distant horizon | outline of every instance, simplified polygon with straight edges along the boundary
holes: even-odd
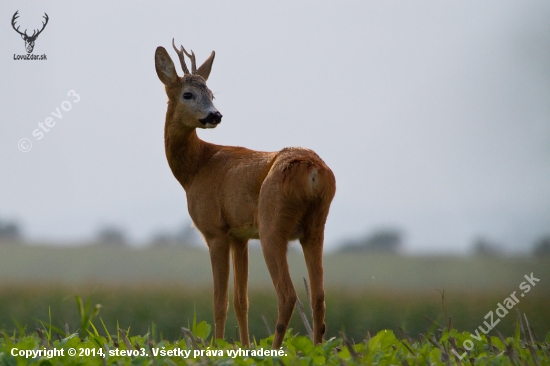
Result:
[[[103,247],[106,249],[119,248],[134,249],[138,250],[147,249],[163,248],[200,250],[201,251],[208,252],[208,248],[198,231],[196,233],[199,240],[190,242],[182,241],[166,244],[155,243],[153,234],[148,240],[134,240],[131,236],[125,237],[126,240],[122,243],[112,243],[100,241],[97,237],[91,236],[74,239],[29,238],[24,235],[19,240],[4,240],[0,239],[0,250],[3,245],[22,245],[42,247],[63,248],[77,248],[91,246]],[[475,243],[471,243],[465,251],[435,250],[415,250],[409,246],[405,242],[394,252],[387,252],[372,250],[359,251],[362,254],[385,255],[399,255],[417,257],[473,257],[482,256],[499,258],[526,257],[534,256],[534,251],[539,242],[537,241],[519,250],[514,251],[497,244],[492,248],[496,250],[494,254],[482,254],[476,253],[475,247]],[[365,235],[354,238],[343,238],[338,243],[334,243],[324,250],[325,255],[337,254],[340,253],[344,254],[355,253],[352,251],[344,251],[346,243],[349,243],[350,239],[357,240],[365,239],[369,235]],[[261,251],[260,241],[252,238],[249,242],[249,249],[254,250]],[[295,240],[289,242],[289,254],[296,250],[301,251],[300,243]],[[543,235],[539,240],[547,237]]]

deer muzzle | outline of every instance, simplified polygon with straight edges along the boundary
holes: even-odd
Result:
[[[220,112],[216,111],[217,112],[211,112],[204,118],[198,120],[202,123],[202,124],[206,126],[209,123],[215,125],[219,124],[220,123],[223,116],[222,115]]]

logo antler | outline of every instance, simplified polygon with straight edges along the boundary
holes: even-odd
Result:
[[[35,29],[30,37],[27,33],[27,28],[23,33],[19,30],[20,26],[16,26],[16,19],[19,19],[18,11],[16,11],[12,18],[12,26],[15,31],[21,35],[25,42],[25,46],[27,50],[27,53],[32,53],[34,46],[35,41],[39,34],[43,31],[47,24],[49,20],[47,13],[43,13],[46,14],[42,17],[46,20],[41,23],[43,24],[42,29],[39,30]]]
[[[19,29],[19,25],[16,29],[16,19],[19,18],[18,11],[16,11],[12,18],[12,26],[14,30],[22,36],[25,37],[29,37],[26,35],[26,31],[25,29],[25,33],[20,32]]]

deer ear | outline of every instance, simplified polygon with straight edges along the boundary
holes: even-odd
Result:
[[[206,80],[207,80],[211,71],[213,62],[214,61],[215,53],[213,50],[212,52],[208,59],[204,61],[204,62],[197,70],[197,74],[201,76]]]
[[[178,80],[178,76],[173,62],[168,53],[163,47],[157,47],[155,54],[155,66],[157,74],[159,78],[164,85],[169,86],[173,85]]]

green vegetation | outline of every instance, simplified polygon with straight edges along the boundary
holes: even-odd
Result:
[[[201,319],[213,324],[212,305],[212,287],[190,288],[175,284],[165,283],[157,286],[102,286],[96,287],[83,285],[67,286],[0,286],[0,329],[13,330],[18,322],[33,330],[40,324],[37,319],[49,319],[51,311],[52,325],[65,330],[65,323],[69,324],[70,332],[77,331],[74,327],[81,323],[79,311],[74,305],[74,294],[88,299],[93,293],[93,303],[101,305],[99,314],[106,324],[118,324],[124,329],[130,327],[135,334],[145,334],[154,322],[157,333],[172,341],[181,335],[181,326],[186,326],[192,321],[194,314]],[[327,337],[337,337],[344,330],[350,339],[361,340],[370,331],[371,335],[385,328],[399,334],[401,328],[414,338],[425,331],[435,323],[443,327],[445,315],[442,305],[441,293],[434,290],[407,292],[392,292],[375,289],[363,289],[351,290],[328,287],[327,292]],[[451,317],[455,327],[468,331],[473,331],[482,324],[487,313],[496,309],[498,303],[503,301],[512,291],[491,293],[445,290],[445,300],[447,316]],[[266,338],[274,330],[277,311],[277,301],[273,290],[250,289],[249,330],[258,339]],[[550,291],[541,284],[520,300],[517,308],[526,313],[537,336],[542,338],[550,329],[550,319],[548,309],[550,302]],[[515,316],[509,313],[495,328],[504,334],[511,334],[515,329]],[[226,329],[226,337],[237,339],[237,322],[231,304]],[[289,325],[299,334],[306,334],[305,328],[296,310]],[[305,291],[299,291],[299,296],[309,313]],[[271,332],[266,329],[262,315],[267,321]]]
[[[284,349],[286,357],[240,356],[229,361],[226,350],[233,350],[233,339],[239,339],[235,315],[230,308],[225,339],[209,350],[223,350],[224,356],[171,357],[158,355],[153,358],[151,348],[193,350],[211,347],[212,301],[211,271],[207,251],[171,248],[133,250],[124,248],[90,247],[70,248],[26,247],[0,245],[0,365],[21,365],[38,361],[44,364],[169,364],[201,361],[208,364],[278,364],[277,358],[284,364],[406,364],[445,364],[448,356],[452,364],[458,364],[453,349],[462,356],[464,341],[471,340],[473,349],[460,362],[467,365],[471,356],[480,364],[536,364],[533,352],[541,365],[550,363],[548,349],[550,322],[548,307],[550,300],[550,259],[431,257],[410,257],[373,254],[337,254],[325,256],[327,343],[314,347],[306,336],[307,332],[297,310],[292,318]],[[250,332],[257,348],[269,348],[277,311],[275,293],[259,250],[252,250],[250,258]],[[41,358],[33,360],[11,355],[11,349],[36,350],[48,347],[62,349],[81,348],[110,351],[135,348],[136,344],[150,356],[69,357]],[[489,311],[493,312],[515,290],[519,301],[486,337],[479,331]],[[307,276],[301,251],[288,252],[294,283],[309,316],[308,304],[302,278]],[[521,298],[520,284],[530,272],[541,280]],[[531,328],[522,334],[515,309],[526,314]],[[182,332],[182,327],[189,328],[193,336]],[[75,303],[75,295],[86,300]],[[504,341],[498,333],[510,336]],[[123,339],[127,335],[130,346]],[[197,323],[195,317],[205,321]]]
[[[89,300],[85,306],[77,296],[83,329],[88,335],[65,333],[63,338],[58,334],[63,332],[44,322],[33,335],[26,335],[26,329],[22,327],[11,335],[2,331],[3,337],[0,341],[0,364],[5,365],[22,365],[34,363],[45,365],[181,365],[185,364],[252,365],[361,365],[365,364],[380,365],[446,365],[467,363],[499,365],[534,364],[548,364],[550,360],[550,332],[543,343],[534,339],[529,329],[525,330],[519,322],[514,337],[490,336],[460,332],[452,328],[438,329],[438,337],[431,333],[421,335],[417,341],[405,336],[399,340],[392,331],[384,330],[357,343],[350,342],[342,332],[340,337],[330,339],[315,347],[308,337],[293,334],[292,329],[288,330],[282,349],[271,350],[272,336],[259,341],[255,340],[250,350],[241,348],[238,342],[208,339],[212,327],[205,322],[197,323],[195,318],[190,330],[182,327],[182,337],[172,342],[165,340],[156,334],[154,327],[144,335],[131,336],[130,331],[117,328],[116,335],[111,335],[105,323],[101,320],[103,335],[93,323],[94,311]]]

